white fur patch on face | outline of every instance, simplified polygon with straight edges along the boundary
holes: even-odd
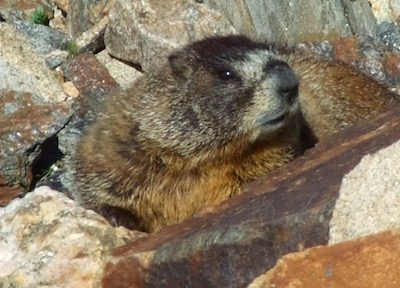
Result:
[[[234,68],[241,78],[245,83],[254,83],[258,82],[263,79],[265,75],[264,68],[270,61],[275,60],[281,60],[279,56],[267,50],[263,50],[259,49],[261,50],[256,50],[248,52],[244,60],[237,61],[232,64]]]
[[[298,100],[290,103],[278,93],[278,80],[274,73],[266,74],[265,68],[270,61],[281,60],[281,58],[270,51],[264,50],[255,50],[247,53],[245,60],[238,61],[233,64],[236,71],[243,81],[243,85],[253,88],[253,92],[252,105],[250,105],[243,118],[244,123],[243,128],[253,130],[260,130],[260,133],[267,133],[275,131],[281,128],[286,124],[289,117],[299,110]]]

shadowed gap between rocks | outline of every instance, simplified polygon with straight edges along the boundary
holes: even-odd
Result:
[[[28,156],[35,151],[40,151],[38,155],[32,164],[31,170],[32,180],[28,188],[29,191],[33,190],[37,184],[52,173],[52,165],[63,159],[64,155],[60,150],[58,145],[59,143],[57,134],[47,139],[41,144],[39,144],[27,151]]]

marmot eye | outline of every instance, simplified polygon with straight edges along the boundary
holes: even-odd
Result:
[[[228,70],[223,70],[218,73],[220,79],[223,80],[230,80],[236,78],[236,76],[235,72]]]

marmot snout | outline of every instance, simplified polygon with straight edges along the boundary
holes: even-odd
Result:
[[[254,42],[242,36],[212,37],[192,44],[171,54],[164,66],[138,80],[133,87],[109,97],[103,112],[88,129],[79,144],[76,159],[77,200],[87,207],[92,208],[104,215],[113,223],[147,231],[155,231],[168,224],[175,223],[195,214],[205,206],[218,203],[241,192],[245,184],[290,161],[316,142],[308,126],[310,122],[316,135],[322,138],[330,131],[334,131],[385,107],[395,97],[381,85],[350,67],[316,58],[294,50],[274,48],[266,44]],[[368,90],[378,93],[380,98],[365,100],[356,90],[355,81],[368,86]],[[308,123],[304,120],[300,106],[305,113]],[[344,85],[335,82],[339,77]],[[341,75],[347,75],[348,79],[343,80]]]

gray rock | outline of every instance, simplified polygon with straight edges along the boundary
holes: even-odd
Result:
[[[42,56],[45,60],[47,65],[52,69],[60,65],[68,56],[67,48],[72,39],[70,35],[67,34],[47,26],[35,24],[29,21],[18,20],[14,20],[10,22],[18,31],[22,33],[34,48],[38,54]]]
[[[144,71],[149,71],[153,66],[158,65],[163,62],[167,54],[172,50],[193,41],[215,34],[231,34],[236,31],[227,20],[218,12],[205,5],[196,3],[193,1],[175,0],[166,2],[151,0],[142,1],[136,0],[129,0],[127,1],[117,0],[114,7],[110,12],[110,24],[106,30],[105,39],[105,44],[108,51],[114,57],[133,63],[140,64]]]
[[[34,48],[24,35],[11,25],[6,23],[0,23],[0,41],[1,45],[0,54],[0,84],[0,90],[32,93],[39,100],[45,102],[52,102],[63,101],[66,97],[59,82],[52,71],[46,67],[44,60],[41,60]]]
[[[96,55],[97,60],[105,67],[106,67],[110,74],[123,89],[127,88],[133,85],[137,78],[143,74],[136,69],[126,64],[111,57],[105,49]]]
[[[62,194],[45,187],[40,187],[23,198],[14,200],[6,207],[0,209],[0,287],[7,287],[63,287],[98,287],[96,277],[102,266],[105,258],[111,249],[144,236],[144,233],[130,231],[122,227],[117,228],[110,226],[106,220],[92,211],[88,211],[75,205],[72,201]]]
[[[244,1],[236,1],[204,0],[205,3],[215,8],[225,15],[239,32],[248,35],[263,39],[267,39],[271,41],[297,42],[319,40],[323,39],[327,40],[331,40],[339,36],[347,36],[355,34],[364,34],[372,36],[375,30],[375,20],[371,11],[367,0],[352,1],[348,0],[342,1],[338,0],[330,1],[309,0],[291,1],[256,0]]]
[[[389,22],[393,22],[399,17],[400,13],[400,1],[398,0],[369,0],[371,7],[371,9],[379,24],[385,21]]]
[[[108,17],[105,17],[100,20],[93,26],[86,31],[81,34],[78,38],[76,38],[75,42],[80,53],[84,52],[97,53],[105,48],[104,43],[104,33],[109,21]]]
[[[67,15],[69,29],[72,36],[75,38],[92,27],[101,19],[108,14],[109,9],[113,6],[114,0],[70,0],[68,8],[68,17]]]
[[[378,38],[378,39],[384,43],[390,49],[395,51],[400,52],[400,28],[398,22],[394,23],[382,22],[378,27],[378,32],[377,30]]]
[[[372,155],[368,155],[363,158],[359,165],[354,168],[343,180],[330,224],[330,238],[329,243],[337,243],[388,230],[400,228],[400,215],[398,207],[400,206],[400,141]]]

